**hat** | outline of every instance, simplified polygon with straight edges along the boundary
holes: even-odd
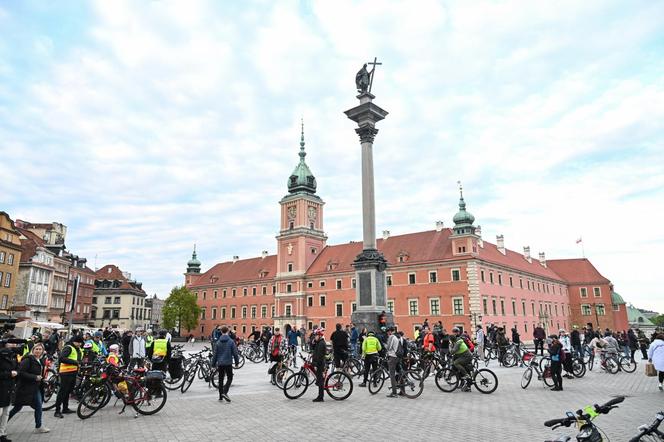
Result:
[[[118,352],[119,350],[119,346],[117,344],[113,344],[109,346],[109,350],[113,352]]]
[[[325,329],[321,327],[318,327],[314,332],[315,335],[324,335],[325,331]]]
[[[76,342],[83,343],[84,341],[83,337],[79,335],[75,335],[71,340],[72,342]]]
[[[98,331],[94,333],[94,337],[100,337],[100,338],[102,337],[102,333]]]

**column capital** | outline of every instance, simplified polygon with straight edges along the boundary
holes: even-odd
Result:
[[[363,143],[367,142],[369,143],[373,143],[376,135],[378,133],[378,129],[374,127],[369,125],[366,125],[355,129],[360,138],[360,142]]]

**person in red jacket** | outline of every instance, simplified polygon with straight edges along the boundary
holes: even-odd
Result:
[[[431,352],[435,352],[436,348],[435,347],[435,337],[433,333],[427,328],[426,330],[425,328],[425,335],[423,339],[423,347],[424,351]]]

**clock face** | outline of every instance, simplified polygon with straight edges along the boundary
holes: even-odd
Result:
[[[317,215],[317,211],[315,207],[311,206],[309,206],[308,211],[308,216],[310,220],[315,220]]]
[[[288,218],[290,219],[294,219],[296,216],[296,207],[293,206],[288,208]]]

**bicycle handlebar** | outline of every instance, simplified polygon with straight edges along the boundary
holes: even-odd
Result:
[[[570,418],[565,417],[567,418],[554,419],[546,421],[544,424],[547,427],[552,427],[558,425],[562,425],[567,426],[571,425]]]
[[[551,427],[564,426],[568,427],[574,422],[578,419],[585,420],[589,420],[590,416],[582,411],[584,410],[578,410],[577,413],[578,417],[568,417],[556,419],[548,420],[543,424],[547,427]],[[595,404],[594,408],[597,413],[604,414],[608,414],[609,411],[614,408],[617,408],[617,404],[621,403],[625,400],[625,396],[620,396],[610,400],[603,405],[599,405]]]

